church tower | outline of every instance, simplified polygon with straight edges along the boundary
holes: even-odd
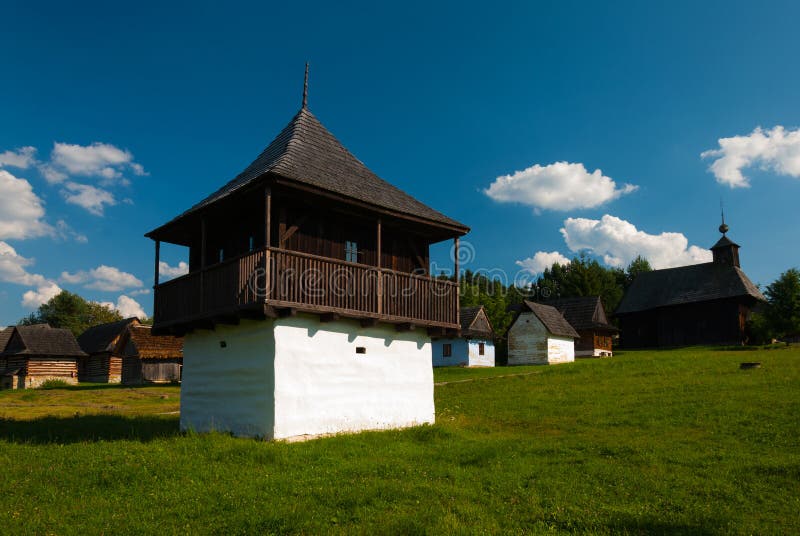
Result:
[[[724,222],[724,213],[719,230],[723,235],[711,249],[713,256],[713,263],[731,266],[740,268],[739,253],[740,246],[725,236],[729,229],[728,225]]]

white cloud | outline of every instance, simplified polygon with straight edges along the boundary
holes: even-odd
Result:
[[[532,206],[538,210],[543,209],[557,210],[561,211],[599,206],[636,190],[637,186],[625,183],[620,189],[611,178],[603,175],[599,168],[590,174],[582,163],[558,162],[543,166],[537,164],[521,171],[499,177],[483,192],[497,202],[513,202]]]
[[[59,279],[63,282],[71,284],[83,284],[84,288],[111,292],[118,291],[130,288],[138,288],[143,286],[143,282],[130,273],[124,272],[115,267],[103,265],[88,271],[80,271],[73,274],[63,271]]]
[[[28,309],[36,309],[40,306],[46,303],[51,299],[60,293],[62,289],[56,284],[52,282],[48,282],[47,284],[41,286],[36,290],[31,290],[24,293],[23,298],[21,302],[22,306]]]
[[[187,274],[189,270],[189,266],[186,262],[180,261],[177,266],[170,266],[167,262],[161,261],[159,263],[159,275],[168,278],[172,278],[181,276]]]
[[[118,311],[123,318],[138,317],[136,318],[143,319],[147,317],[147,316],[140,304],[132,298],[126,295],[120,295],[116,303],[108,302],[98,302],[102,305],[114,311]]]
[[[534,256],[523,260],[516,261],[516,264],[526,271],[534,275],[539,274],[550,268],[557,263],[563,265],[569,264],[571,260],[566,257],[557,251],[547,252],[539,251],[534,254]]]
[[[79,233],[74,230],[63,220],[58,220],[56,224],[56,230],[57,236],[63,240],[72,239],[79,243],[88,243],[88,238],[83,234]]]
[[[41,166],[42,173],[49,182],[62,182],[69,176],[75,176],[100,177],[107,185],[119,180],[125,185],[128,181],[123,178],[123,171],[129,170],[136,175],[148,175],[142,165],[134,161],[131,151],[121,149],[111,144],[96,142],[86,146],[56,142],[51,153],[50,163]]]
[[[702,158],[716,158],[709,168],[716,178],[718,183],[725,184],[733,188],[750,186],[749,179],[741,173],[744,168],[755,166],[783,175],[800,178],[800,129],[786,131],[783,126],[777,126],[772,129],[765,131],[758,127],[750,135],[718,139],[719,149],[708,150],[700,154]]]
[[[144,289],[135,290],[129,293],[132,296],[145,295],[149,295],[150,293],[150,289],[142,288]]]
[[[599,220],[580,218],[567,218],[561,231],[569,250],[576,252],[586,249],[598,256],[602,256],[606,264],[613,267],[624,267],[640,255],[648,260],[653,268],[660,269],[712,261],[711,251],[693,245],[689,247],[688,240],[683,234],[674,232],[664,232],[657,235],[649,234],[639,230],[629,222],[610,215],[605,215]]]
[[[34,263],[33,259],[20,256],[13,247],[0,240],[0,282],[36,287],[36,290],[30,290],[24,293],[22,301],[23,306],[30,309],[34,309],[46,302],[59,293],[61,290],[55,282],[49,280],[42,275],[28,272],[27,268]]]
[[[18,178],[6,171],[0,169],[0,239],[24,239],[54,234],[54,229],[43,221],[45,213],[42,200],[35,194],[31,185],[27,180]]]
[[[92,214],[103,217],[105,205],[111,206],[116,205],[116,201],[112,193],[106,190],[92,186],[68,181],[62,191],[62,194],[68,203],[74,204],[82,207]]]
[[[36,152],[36,147],[26,146],[13,151],[9,150],[0,153],[0,167],[9,166],[25,169],[37,163],[35,156]]]
[[[0,281],[10,283],[29,286],[42,286],[47,284],[48,280],[43,275],[29,273],[26,268],[34,264],[34,260],[19,255],[14,248],[5,242],[0,241]]]

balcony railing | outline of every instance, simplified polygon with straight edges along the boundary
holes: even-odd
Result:
[[[315,313],[336,313],[346,317],[365,318],[435,327],[458,328],[458,287],[454,282],[276,248],[262,248],[159,285],[155,290],[155,327],[165,327],[236,314],[257,304]]]

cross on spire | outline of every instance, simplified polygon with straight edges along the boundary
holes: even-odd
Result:
[[[719,228],[719,231],[724,235],[728,232],[729,228],[729,226],[725,223],[724,214],[724,208],[722,199],[720,199],[721,219],[722,220],[721,224]]]
[[[309,64],[310,63],[306,62],[305,67],[304,86],[303,91],[302,106],[303,110],[307,108],[308,86]]]

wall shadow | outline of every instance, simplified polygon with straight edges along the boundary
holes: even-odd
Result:
[[[170,382],[168,383],[152,383],[137,385],[125,385],[117,383],[79,383],[76,385],[70,385],[47,388],[48,387],[36,389],[41,391],[56,390],[76,391],[99,390],[108,390],[143,389],[165,387],[180,387],[181,383],[179,382]]]
[[[145,442],[181,435],[179,428],[179,420],[177,416],[162,417],[148,416],[86,415],[74,417],[45,417],[26,420],[4,419],[0,418],[0,441],[24,444],[67,444],[74,443],[123,440]]]

